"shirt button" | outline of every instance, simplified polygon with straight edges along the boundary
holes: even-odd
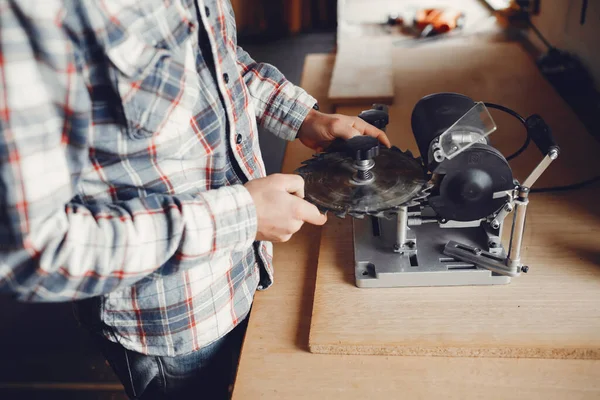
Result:
[[[230,83],[229,82],[229,75],[226,73],[224,73],[223,76],[223,78],[226,84]]]
[[[205,6],[205,12],[207,17],[210,17],[210,10],[208,6]]]
[[[237,134],[235,138],[236,144],[241,144],[243,139],[242,135],[241,134]]]

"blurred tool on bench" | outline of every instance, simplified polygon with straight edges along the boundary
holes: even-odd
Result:
[[[412,19],[412,24],[409,24],[404,16],[400,14],[389,14],[387,24],[391,26],[398,25],[412,29],[416,36],[423,38],[435,35],[447,33],[455,29],[459,29],[464,26],[465,16],[463,12],[457,10],[436,8],[418,9]]]

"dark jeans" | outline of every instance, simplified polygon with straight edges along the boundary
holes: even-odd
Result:
[[[149,356],[128,350],[119,344],[112,342],[91,330],[92,337],[122,383],[128,396],[133,399],[149,400],[154,399],[177,399],[218,400],[230,398],[230,391],[235,377],[240,352],[247,325],[248,316],[233,331],[208,346],[189,354],[174,357],[162,356]],[[89,329],[89,325],[82,324]]]

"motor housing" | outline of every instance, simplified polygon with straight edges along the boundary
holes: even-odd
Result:
[[[501,208],[505,202],[505,197],[494,197],[494,193],[512,189],[514,185],[512,170],[504,156],[490,144],[487,138],[482,138],[475,134],[463,133],[452,138],[462,144],[471,141],[471,145],[451,159],[445,158],[436,160],[433,156],[438,138],[473,107],[477,104],[467,96],[454,93],[441,93],[427,96],[418,102],[413,111],[411,120],[413,132],[425,166],[434,176],[435,185],[428,199],[430,206],[443,220],[472,221],[488,217]]]

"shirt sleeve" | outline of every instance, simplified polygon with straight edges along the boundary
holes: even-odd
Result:
[[[291,140],[295,139],[298,131],[308,113],[318,101],[302,89],[288,81],[278,69],[269,64],[256,62],[245,50],[237,46],[237,58],[238,68],[248,88],[256,113],[258,124],[282,139]]]
[[[71,42],[57,21],[58,10],[51,7],[59,1],[38,2],[26,12],[11,2],[0,2],[0,293],[10,293],[24,301],[66,301],[104,294],[134,283],[153,273],[166,274],[250,247],[256,236],[256,212],[251,196],[242,185],[227,187],[194,195],[156,195],[110,204],[87,205],[74,201],[81,172],[89,167],[88,154],[92,104]]]

